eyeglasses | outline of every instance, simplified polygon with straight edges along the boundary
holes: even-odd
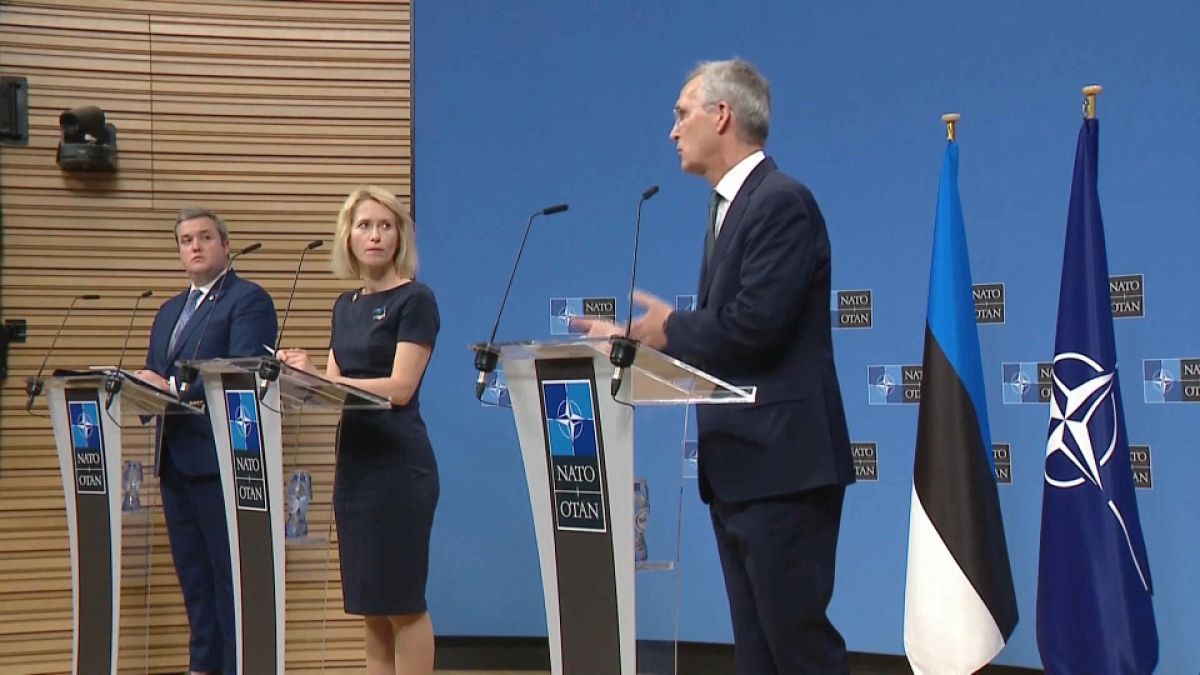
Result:
[[[675,107],[673,111],[674,122],[676,126],[681,124],[692,114],[693,110],[685,110],[678,107]],[[714,101],[700,105],[700,109],[708,112],[715,108],[723,102],[721,101]]]

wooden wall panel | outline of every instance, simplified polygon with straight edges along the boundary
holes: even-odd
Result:
[[[266,287],[282,315],[299,250],[312,238],[328,242],[307,257],[284,342],[325,353],[332,299],[351,284],[333,279],[327,270],[333,226],[340,203],[352,188],[370,183],[390,188],[407,203],[411,196],[411,15],[409,2],[304,2],[216,0],[203,3],[166,0],[0,0],[0,74],[28,77],[31,139],[27,147],[0,146],[0,315],[28,321],[29,341],[10,350],[10,373],[0,388],[0,673],[69,673],[71,634],[70,568],[61,482],[47,418],[24,414],[23,380],[37,371],[70,298],[91,291],[103,299],[78,305],[50,360],[49,368],[117,363],[136,294],[153,289],[134,322],[125,365],[141,366],[155,308],[186,286],[172,236],[173,216],[180,206],[198,204],[216,209],[230,223],[233,247],[261,241],[264,248],[238,262],[239,272]],[[177,672],[186,668],[187,628],[153,480],[149,475],[142,493],[147,515],[124,519],[121,666],[125,672]],[[287,549],[287,672],[359,672],[363,666],[361,622],[342,613],[336,545]],[[118,129],[119,172],[112,176],[62,173],[54,163],[60,111],[87,103],[101,106]],[[285,422],[285,470],[312,470],[315,492],[310,521],[312,535],[336,538],[330,511],[334,414]],[[150,434],[126,418],[126,456],[151,464]],[[45,415],[44,400],[33,411]]]

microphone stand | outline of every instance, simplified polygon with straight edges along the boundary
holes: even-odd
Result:
[[[71,301],[65,314],[55,334],[36,375],[27,379],[25,389],[27,396],[25,409],[27,413],[32,413],[32,407],[36,397],[44,391],[44,382],[41,378],[47,365],[50,356],[77,302],[81,300],[98,300],[101,296],[97,294],[83,294],[74,297]]]
[[[106,394],[105,411],[109,409],[115,396],[120,390],[122,386],[122,377],[121,373],[124,359],[136,315],[141,300],[153,295],[153,290],[147,289],[136,298],[120,355],[117,364],[116,373],[110,373],[105,382],[105,390]]]
[[[633,365],[640,342],[630,338],[633,306],[633,293],[636,286],[636,277],[640,232],[640,226],[642,207],[646,201],[658,193],[659,187],[655,185],[646,189],[642,194],[637,206],[633,252],[633,259],[627,319],[624,335],[619,335],[610,337],[611,348],[609,358],[614,368],[613,374],[610,382],[610,392],[614,400],[623,383],[624,370]]]
[[[476,348],[474,363],[478,373],[475,390],[477,400],[481,398],[486,386],[486,379],[488,374],[494,371],[498,361],[499,353],[493,346],[499,323],[524,250],[533,220],[537,217],[543,215],[554,215],[568,210],[568,204],[557,204],[537,211],[530,216],[525,229],[523,238],[506,287],[498,313],[486,345]]]
[[[284,314],[272,353],[260,361],[258,372],[260,378],[259,395],[260,400],[264,397],[271,383],[277,380],[280,374],[280,363],[276,355],[280,347],[284,331],[297,288],[298,280],[306,254],[310,251],[323,245],[323,240],[318,239],[308,243],[302,251],[295,272]]]

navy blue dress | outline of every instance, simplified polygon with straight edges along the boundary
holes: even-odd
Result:
[[[333,503],[338,533],[345,612],[360,615],[395,615],[425,612],[425,589],[428,570],[430,532],[440,489],[436,461],[419,409],[419,385],[409,404],[384,410],[344,410],[338,431]],[[331,348],[342,375],[353,378],[377,378],[391,375],[397,342],[411,342],[434,347],[440,323],[435,297],[429,288],[415,281],[385,291],[369,294],[349,292],[340,295],[334,305]]]

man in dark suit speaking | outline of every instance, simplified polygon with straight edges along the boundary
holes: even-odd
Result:
[[[631,336],[733,384],[757,386],[755,404],[697,406],[701,498],[709,505],[730,604],[738,673],[749,675],[847,672],[845,643],[826,614],[834,586],[835,558],[845,487],[854,481],[845,416],[833,359],[829,304],[831,288],[830,246],[822,214],[809,190],[777,169],[763,151],[769,128],[770,94],[767,82],[748,62],[734,60],[703,63],[689,75],[677,101],[671,134],[684,171],[700,175],[713,185],[696,311],[679,311],[652,295],[638,291],[634,299],[647,310],[631,326]]]
[[[208,415],[167,415],[159,423],[156,460],[171,551],[182,590],[191,631],[189,668],[192,673],[235,672],[235,642],[231,565],[224,500],[212,428]],[[145,369],[136,374],[168,391],[179,392],[179,360],[265,355],[267,346],[275,342],[277,323],[273,301],[261,286],[239,277],[229,268],[230,254],[228,227],[212,210],[190,208],[181,210],[174,228],[180,259],[190,279],[189,288],[163,304],[153,322]],[[184,400],[203,400],[204,394],[200,381],[188,386]]]

